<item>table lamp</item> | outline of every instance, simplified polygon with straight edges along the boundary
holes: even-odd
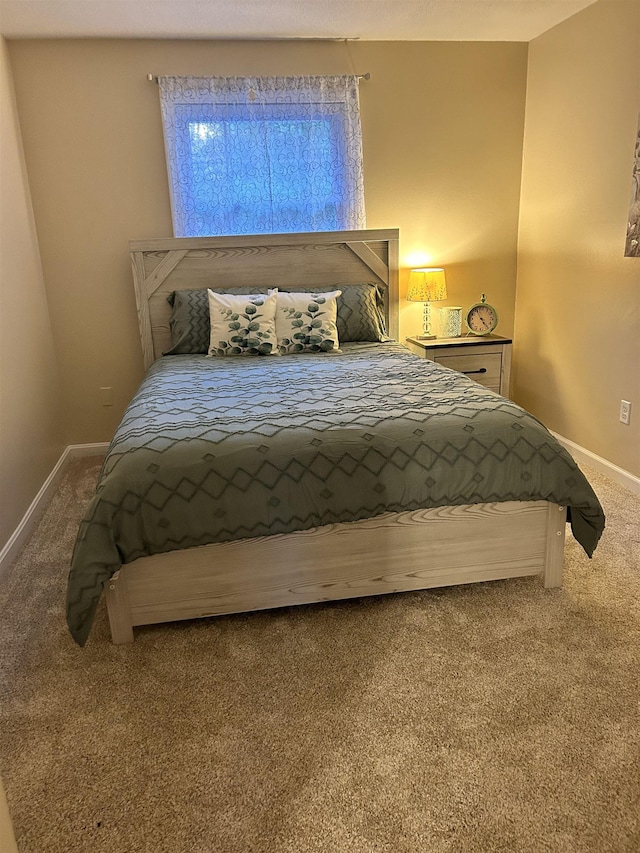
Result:
[[[424,328],[423,334],[416,337],[420,340],[436,339],[436,335],[431,333],[430,326],[430,302],[435,301],[441,301],[447,298],[445,273],[443,268],[422,268],[410,270],[407,301],[420,301],[424,303]]]

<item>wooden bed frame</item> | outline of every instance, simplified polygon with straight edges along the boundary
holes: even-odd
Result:
[[[107,584],[106,597],[113,643],[132,642],[134,626],[316,602],[532,575],[543,573],[545,588],[562,585],[566,508],[542,501],[530,502],[499,502],[391,513],[358,522],[333,524],[304,531],[215,544],[141,558],[122,567]],[[302,289],[321,284],[347,285],[367,281],[377,282],[384,293],[387,327],[391,336],[398,338],[398,230],[387,230],[206,238],[174,238],[132,242],[130,246],[144,360],[146,368],[170,346],[168,294],[174,290],[226,286],[277,286]]]

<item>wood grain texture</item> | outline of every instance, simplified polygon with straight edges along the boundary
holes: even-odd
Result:
[[[113,606],[125,605],[129,612],[115,621],[119,631],[113,642],[131,641],[125,626],[149,624],[264,609],[546,573],[550,551],[554,551],[554,582],[561,578],[561,558],[557,560],[557,518],[564,517],[556,507],[540,501],[495,503],[438,508],[384,515],[358,522],[335,524],[300,532],[216,544],[142,558],[123,567],[118,574],[127,581],[127,598],[112,599]]]
[[[114,574],[105,588],[106,600],[112,638],[115,644],[129,643],[133,641],[133,635],[131,615],[131,605],[128,590],[127,573],[121,569]]]
[[[348,242],[346,244],[367,266],[379,279],[383,284],[388,285],[389,277],[389,272],[387,264],[382,261],[365,243]]]
[[[398,337],[397,289],[398,285],[398,231],[394,229],[347,232],[318,232],[298,234],[200,238],[172,238],[130,242],[130,247],[145,368],[171,346],[170,326],[171,308],[166,298],[174,291],[212,287],[223,287],[230,290],[238,286],[277,287],[302,290],[319,285],[338,285],[342,288],[366,281],[376,281],[382,287],[387,328],[391,337]]]
[[[566,507],[548,503],[547,508],[547,523],[544,580],[544,586],[548,588],[561,587],[563,578],[564,549],[567,514]]]
[[[144,252],[158,250],[179,249],[188,244],[188,249],[209,248],[224,248],[229,246],[244,247],[291,245],[298,245],[315,242],[328,244],[332,242],[381,241],[398,240],[398,228],[391,229],[369,229],[350,231],[309,232],[251,235],[186,238],[154,238],[129,242],[130,250]]]
[[[185,256],[187,252],[184,250],[177,250],[169,251],[149,275],[145,281],[146,291],[149,298],[153,294]]]
[[[420,357],[435,361],[445,366],[466,374],[480,384],[495,391],[508,398],[510,389],[511,341],[507,339],[493,341],[487,337],[473,337],[464,339],[442,338],[431,341],[423,341],[413,338],[406,338],[406,345]]]
[[[389,271],[389,286],[385,294],[385,299],[389,301],[385,304],[386,314],[388,321],[388,327],[389,335],[399,340],[399,236],[398,234],[393,238],[387,238],[388,253],[387,260]]]
[[[145,369],[155,360],[154,347],[147,289],[145,283],[146,279],[143,254],[139,252],[131,252],[131,260],[135,294],[144,365]]]
[[[501,368],[501,355],[497,353],[466,353],[462,355],[446,355],[438,354],[435,360],[442,365],[467,375],[481,384],[497,390],[500,388]]]

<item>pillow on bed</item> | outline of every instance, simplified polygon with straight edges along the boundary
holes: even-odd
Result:
[[[210,345],[210,324],[208,290],[204,289],[175,291],[166,298],[173,308],[170,320],[171,348],[165,351],[163,355],[207,353]],[[246,286],[231,289],[234,294],[247,295],[267,293],[268,287],[257,287]],[[211,287],[212,292],[217,293],[229,292],[230,288]]]
[[[277,353],[277,344],[275,320],[277,292],[273,291],[268,294],[258,294],[240,295],[236,293],[218,293],[208,290],[208,296],[210,320],[210,338],[208,356],[269,355]]]
[[[385,328],[382,296],[378,286],[372,283],[358,283],[346,285],[339,284],[304,287],[304,292],[325,293],[341,288],[341,295],[337,301],[337,317],[336,322],[339,342],[368,341],[388,341]],[[210,321],[207,289],[175,291],[166,298],[173,308],[170,320],[171,348],[165,351],[163,355],[208,353],[210,341]],[[268,292],[269,286],[260,287],[245,286],[236,288],[210,287],[213,293],[231,292],[245,295]],[[286,292],[299,292],[290,287]]]
[[[340,289],[334,291],[318,293],[284,292],[278,291],[276,306],[276,330],[278,350],[282,355],[295,353],[322,352],[339,352],[339,337],[336,325],[337,307],[337,299],[341,293]]]
[[[337,302],[337,329],[340,342],[352,342],[367,341],[376,342],[389,340],[386,334],[384,315],[384,302],[379,288],[372,283],[342,284],[339,283],[327,286],[313,286],[304,289],[311,293],[325,293],[340,288],[342,293]]]

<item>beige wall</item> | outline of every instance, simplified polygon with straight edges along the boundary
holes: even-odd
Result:
[[[63,448],[59,419],[60,403],[56,361],[32,211],[15,106],[11,74],[4,40],[0,38],[0,104],[2,115],[0,126],[0,313],[0,549],[4,546],[52,469]]]
[[[484,291],[501,313],[500,332],[511,334],[515,304],[516,252],[527,57],[526,44],[452,43],[318,43],[56,40],[11,42],[10,52],[55,340],[64,391],[65,441],[75,443],[109,440],[143,373],[128,255],[128,240],[171,235],[171,221],[157,87],[146,82],[146,73],[243,75],[371,72],[371,79],[360,84],[368,227],[401,227],[402,265],[443,264],[447,269],[451,304],[470,305]],[[421,325],[420,305],[402,305],[402,333],[416,333]],[[100,406],[99,386],[113,386],[116,404],[110,408]]]
[[[602,0],[530,43],[519,248],[514,376],[515,398],[556,432],[633,474],[640,477],[640,259],[623,257],[631,187],[632,161],[640,104],[640,4],[635,0]],[[618,420],[621,399],[633,401],[631,424],[625,427]]]
[[[18,853],[10,815],[8,809],[1,777],[0,779],[0,849],[5,853]]]

